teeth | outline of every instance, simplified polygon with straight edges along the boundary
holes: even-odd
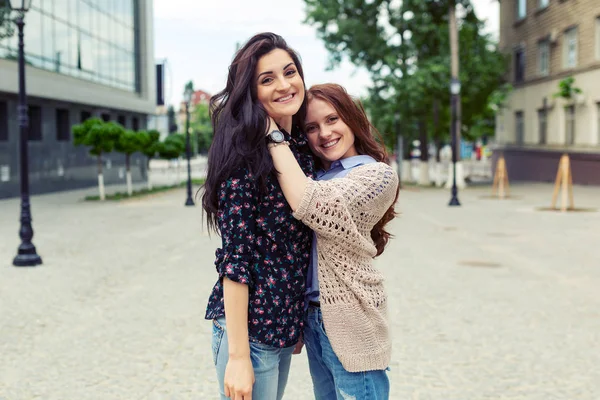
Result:
[[[333,146],[338,143],[339,139],[332,141],[327,143],[322,146],[325,148],[329,148]]]
[[[294,96],[291,94],[287,96],[279,99],[276,101],[281,102],[286,101],[292,98]]]

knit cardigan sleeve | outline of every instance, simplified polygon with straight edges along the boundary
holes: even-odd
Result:
[[[297,210],[294,212],[294,216],[315,231],[318,236],[329,238],[347,239],[349,244],[356,240],[371,240],[368,234],[372,228],[381,218],[394,201],[398,184],[398,177],[391,167],[383,162],[369,164],[355,168],[345,178],[338,178],[326,181],[315,181],[310,179]]]

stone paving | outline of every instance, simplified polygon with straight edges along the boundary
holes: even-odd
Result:
[[[600,212],[561,213],[536,211],[534,207],[550,205],[551,184],[513,186],[513,192],[521,198],[500,201],[482,198],[490,188],[472,188],[459,192],[463,207],[449,210],[446,190],[408,188],[401,192],[399,207],[402,214],[390,227],[396,237],[377,263],[387,277],[394,342],[393,361],[391,367],[392,399],[431,400],[596,400],[600,399],[600,270]],[[0,400],[217,399],[215,374],[210,350],[211,324],[202,319],[207,297],[216,277],[212,261],[219,240],[202,230],[200,206],[185,208],[185,190],[177,190],[142,199],[105,204],[80,201],[90,190],[38,196],[32,199],[35,235],[34,242],[45,264],[36,268],[16,268],[11,265],[18,243],[18,199],[0,200]],[[313,399],[305,354],[295,357],[285,399]],[[578,206],[600,208],[600,188],[575,187],[575,200]]]

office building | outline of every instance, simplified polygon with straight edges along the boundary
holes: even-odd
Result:
[[[497,154],[504,153],[511,179],[535,181],[551,181],[555,178],[560,157],[564,152],[570,155],[574,183],[589,184],[600,184],[600,0],[512,0],[500,2],[500,48],[510,57],[510,69],[509,78],[514,87],[505,108],[498,114],[496,127]],[[561,82],[565,83],[569,77],[575,78],[572,88],[579,88],[582,93],[573,93],[572,98],[556,97]]]
[[[137,130],[145,128],[149,114],[154,114],[156,106],[156,89],[153,44],[153,0],[34,0],[25,17],[26,82],[29,108],[29,142],[30,190],[32,194],[86,187],[97,184],[97,171],[96,158],[88,154],[88,148],[74,146],[71,127],[91,117],[95,117],[118,122],[127,128]],[[10,37],[0,39],[0,198],[19,196],[19,153],[17,39],[17,33]],[[107,184],[124,182],[124,154],[111,153],[104,156],[104,179]],[[135,155],[132,170],[134,181],[145,180],[145,163],[141,155]]]

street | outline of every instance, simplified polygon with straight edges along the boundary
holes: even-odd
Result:
[[[552,184],[513,185],[514,199],[489,200],[490,187],[469,188],[459,193],[462,208],[448,208],[449,192],[442,189],[409,187],[401,192],[397,209],[401,214],[389,227],[395,237],[376,264],[386,275],[394,350],[390,374],[392,400],[422,400],[600,400],[600,253],[598,229],[600,217],[599,211],[565,213],[536,210],[550,205]],[[11,265],[18,245],[19,199],[0,200],[0,400],[218,399],[216,378],[211,353],[211,323],[203,319],[208,295],[217,277],[212,261],[220,238],[203,230],[201,207],[184,207],[185,189],[119,202],[85,202],[80,200],[94,189],[32,197],[34,243],[45,264],[36,268],[16,268]],[[305,353],[294,358],[285,399],[314,399]],[[600,188],[575,186],[575,202],[578,207],[600,208]]]

